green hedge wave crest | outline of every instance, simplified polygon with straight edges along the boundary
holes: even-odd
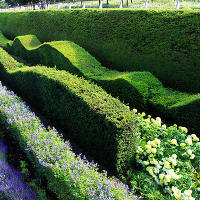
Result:
[[[137,128],[136,120],[133,113],[129,110],[129,108],[118,100],[112,97],[101,88],[94,84],[82,78],[77,77],[65,71],[60,71],[42,66],[30,67],[18,67],[18,62],[1,48],[0,49],[0,78],[12,88],[13,88],[26,98],[26,100],[35,105],[38,109],[66,131],[66,135],[72,138],[78,144],[101,163],[114,172],[119,174],[124,171],[134,156],[137,148],[138,137],[139,135]]]
[[[165,87],[170,87],[177,90],[193,93],[200,93],[200,41],[199,37],[200,33],[200,15],[198,10],[192,10],[146,9],[90,9],[77,9],[71,10],[51,10],[28,12],[2,12],[0,16],[0,28],[10,39],[20,35],[33,34],[37,36],[42,42],[47,41],[52,41],[65,40],[72,41],[84,48],[99,60],[103,65],[119,71],[148,71],[154,74],[162,82]]]
[[[200,95],[198,94],[193,95],[176,91],[168,88],[164,88],[161,82],[149,72],[120,72],[103,67],[97,60],[81,47],[70,41],[55,41],[41,44],[37,37],[33,35],[17,36],[13,42],[8,42],[3,46],[10,52],[23,58],[34,64],[42,64],[53,67],[56,66],[57,69],[61,70],[65,70],[71,73],[79,76],[83,76],[87,79],[94,81],[114,97],[118,97],[122,101],[129,104],[133,108],[147,111],[152,108],[156,114],[173,119],[170,121],[184,125],[194,132],[199,132],[198,122],[200,121]],[[0,38],[0,42],[4,40]]]

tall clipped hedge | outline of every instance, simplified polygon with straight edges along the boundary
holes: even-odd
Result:
[[[169,88],[164,88],[159,80],[149,72],[146,71],[142,72],[121,72],[114,70],[110,70],[107,68],[102,66],[97,60],[81,47],[73,42],[69,41],[55,41],[41,44],[35,35],[31,35],[19,36],[14,39],[14,41],[8,41],[6,44],[4,35],[0,35],[0,43],[4,43],[4,47],[10,52],[34,64],[43,64],[47,66],[55,67],[60,70],[65,70],[73,74],[80,76],[82,76],[95,82],[114,97],[118,97],[122,101],[129,104],[132,108],[136,108],[144,111],[150,111],[165,118],[170,118],[170,122],[184,125],[195,133],[199,133],[200,107],[200,94],[193,94],[180,92]]]
[[[196,93],[200,91],[199,73],[200,57],[200,12],[192,10],[177,11],[173,10],[162,10],[108,9],[99,10],[95,9],[85,10],[60,10],[25,12],[17,12],[1,13],[0,18],[0,28],[5,34],[11,38],[19,35],[30,34],[35,34],[41,41],[64,40],[71,40],[83,47],[91,53],[105,65],[118,70],[139,71],[150,71],[163,82],[165,86],[170,87],[184,91]]]
[[[23,96],[43,112],[47,116],[53,120],[65,130],[65,134],[73,139],[83,148],[100,162],[115,172],[122,173],[126,168],[128,164],[134,156],[138,143],[138,133],[136,121],[134,113],[125,105],[118,100],[112,97],[102,89],[96,85],[82,78],[79,78],[65,71],[59,71],[42,66],[30,67],[24,67],[20,68],[17,61],[15,60],[0,47],[0,78],[11,87],[14,88]]]

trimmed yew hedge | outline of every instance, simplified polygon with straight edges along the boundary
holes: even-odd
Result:
[[[30,102],[39,109],[47,116],[54,121],[64,129],[66,135],[72,138],[91,155],[95,157],[98,161],[106,166],[111,170],[115,172],[122,173],[134,156],[137,148],[139,134],[134,113],[130,111],[129,107],[123,104],[118,100],[112,97],[102,89],[96,85],[82,78],[79,78],[65,71],[59,71],[42,66],[30,67],[26,67],[19,68],[17,62],[0,47],[0,78],[12,88],[16,90]]]
[[[125,71],[149,71],[159,78],[166,87],[171,87],[179,90],[196,93],[200,92],[200,84],[199,80],[200,68],[200,12],[192,10],[164,10],[114,9],[90,9],[92,10],[85,9],[81,10],[56,10],[25,12],[17,12],[1,13],[0,18],[0,29],[10,38],[20,35],[29,34],[35,34],[41,41],[64,40],[68,40],[73,41],[83,47],[102,62],[104,66],[108,66],[114,69]]]
[[[10,52],[34,64],[42,64],[53,67],[60,70],[65,70],[71,73],[94,81],[114,97],[118,97],[122,101],[129,104],[132,108],[136,108],[142,111],[151,111],[164,118],[169,118],[171,123],[177,123],[185,126],[195,133],[199,133],[200,107],[200,94],[195,94],[193,95],[173,90],[169,88],[164,88],[161,82],[149,72],[121,72],[113,70],[109,70],[108,68],[102,66],[97,60],[81,47],[70,41],[55,41],[41,44],[37,37],[33,35],[18,36],[12,41],[5,43],[5,38],[2,34],[2,38],[0,35],[0,42],[4,43],[5,48]]]
[[[163,87],[160,81],[154,76],[149,72],[120,72],[115,70],[111,70],[103,66],[92,56],[85,50],[78,45],[73,42],[69,41],[55,41],[42,44],[39,41],[36,36],[32,35],[17,36],[13,41],[6,44],[4,46],[10,53],[20,57],[29,62],[35,65],[39,64],[43,64],[49,67],[55,67],[59,70],[65,70],[71,73],[90,80],[94,81],[114,97],[118,97],[122,101],[128,104],[133,108],[144,110],[148,109],[148,100],[153,91],[156,91]],[[0,37],[0,42],[5,39]]]

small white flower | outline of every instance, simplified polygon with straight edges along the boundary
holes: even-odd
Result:
[[[152,148],[151,151],[153,154],[156,154],[157,150],[156,148]]]
[[[188,151],[187,149],[187,153],[191,156],[192,154],[192,150],[190,148]]]
[[[161,180],[163,180],[165,176],[164,174],[159,174],[160,181]]]
[[[181,197],[181,190],[180,190],[176,187],[172,186],[172,191],[175,193],[173,194],[176,199],[180,199]]]
[[[195,157],[195,155],[193,153],[190,158],[190,159],[194,159]]]
[[[188,129],[185,127],[181,127],[181,130],[186,133],[188,132]]]
[[[187,137],[187,139],[185,141],[186,144],[191,145],[192,145],[192,138],[191,137]]]
[[[199,140],[199,138],[194,134],[191,135],[191,136],[193,140],[194,141],[198,142]]]
[[[177,145],[177,140],[176,139],[172,139],[171,142],[171,144],[176,145]]]
[[[162,125],[162,128],[165,129],[167,128],[166,125]]]
[[[137,109],[133,109],[133,112],[136,113],[137,113]]]
[[[155,138],[154,141],[155,144],[160,145],[161,144],[161,140],[160,140],[157,138]]]
[[[171,156],[176,159],[178,157],[176,156],[178,155],[174,154]]]
[[[157,121],[161,122],[161,118],[160,117],[156,117],[156,121]]]
[[[145,165],[149,165],[149,162],[147,161],[143,161],[144,166]]]
[[[165,182],[168,183],[171,181],[171,176],[167,174],[165,177]]]
[[[192,194],[192,190],[185,190],[184,193],[185,196],[190,197]]]
[[[181,143],[180,145],[181,147],[185,147],[187,145],[185,143]]]
[[[171,167],[170,168],[170,163],[167,161],[164,162],[164,166],[166,169],[170,169]]]

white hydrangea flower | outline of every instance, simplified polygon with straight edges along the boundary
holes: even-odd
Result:
[[[187,145],[185,143],[181,143],[180,145],[181,147],[185,147]]]
[[[193,151],[190,149],[186,151],[188,152],[187,153],[191,156]]]
[[[195,135],[197,134],[192,134],[191,136],[193,140],[194,141],[198,142],[199,140],[199,138]]]
[[[185,141],[186,144],[191,145],[192,145],[192,138],[191,137],[187,137],[187,139]]]
[[[172,139],[170,143],[174,145],[178,145],[177,142],[177,140],[176,139]]]
[[[156,154],[157,150],[156,148],[152,148],[151,151],[153,154]]]

